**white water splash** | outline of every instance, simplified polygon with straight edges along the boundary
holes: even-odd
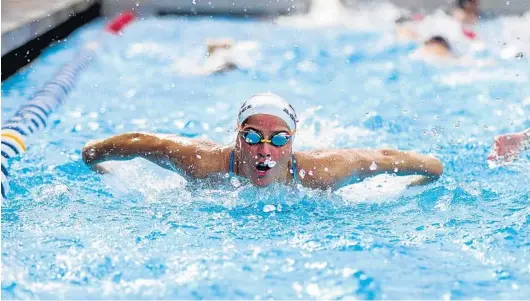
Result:
[[[277,163],[276,161],[268,159],[267,158],[265,162],[264,160],[264,164],[271,168],[273,168]]]

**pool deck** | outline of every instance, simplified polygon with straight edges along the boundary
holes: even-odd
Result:
[[[265,15],[272,16],[280,14],[301,13],[307,13],[310,8],[312,0],[122,0],[118,1],[110,0],[103,0],[103,15],[112,16],[126,9],[134,9],[138,15],[181,14],[201,15],[208,14],[243,15],[255,16],[258,15]],[[336,0],[327,0],[331,2]]]
[[[56,27],[74,15],[84,11],[96,3],[101,3],[103,14],[107,16],[113,16],[125,9],[132,9],[142,15],[149,15],[161,13],[188,13],[209,14],[213,13],[234,14],[282,14],[296,12],[307,12],[310,8],[312,0],[197,0],[47,0],[2,0],[2,16],[1,20],[2,36],[2,43],[1,52],[2,56]],[[530,0],[512,0],[508,1],[490,0],[481,0],[482,9],[501,14],[520,14],[530,9]],[[447,4],[447,0],[389,0],[402,7],[408,7],[416,10],[420,9],[430,10]],[[367,2],[379,2],[384,0],[338,0],[346,4],[361,4]]]
[[[53,28],[66,21],[72,16],[87,9],[92,5],[98,1],[96,0],[2,0],[2,16],[1,20],[2,40],[1,52],[2,56],[31,40],[43,34]]]
[[[278,0],[274,1],[254,0],[218,0],[214,1],[198,0],[130,0],[113,1],[103,0],[2,0],[2,16],[1,20],[2,36],[2,46],[1,52],[2,56],[32,40],[66,21],[72,16],[86,10],[96,3],[101,3],[104,15],[113,16],[125,9],[132,9],[142,15],[151,15],[163,12],[170,13],[184,13],[213,14],[217,13],[230,14],[276,14],[302,11],[306,13],[312,0]]]

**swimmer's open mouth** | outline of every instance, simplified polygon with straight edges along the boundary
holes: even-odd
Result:
[[[265,172],[272,168],[267,164],[264,163],[264,162],[260,162],[256,164],[256,168],[258,171]]]

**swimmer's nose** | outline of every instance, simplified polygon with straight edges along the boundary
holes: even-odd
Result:
[[[268,143],[262,143],[257,147],[259,147],[258,151],[261,156],[264,157],[270,157],[271,155],[271,151],[272,145],[271,145]]]

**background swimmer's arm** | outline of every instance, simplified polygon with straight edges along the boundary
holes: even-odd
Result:
[[[227,151],[210,142],[185,138],[181,137],[143,133],[126,133],[120,135],[114,136],[107,139],[89,142],[83,149],[82,153],[84,161],[94,169],[101,172],[105,172],[99,164],[106,161],[117,160],[130,160],[139,157],[146,159],[164,168],[174,171],[192,178],[204,178],[215,172],[220,172],[229,167],[224,162],[229,160],[224,160],[218,156],[224,157]]]
[[[351,149],[349,150],[329,150],[305,152],[296,154],[298,170],[304,170],[304,177],[300,177],[303,185],[314,188],[327,188],[331,187],[336,188],[356,182],[360,181],[366,178],[380,174],[395,174],[400,176],[409,175],[422,175],[426,177],[409,185],[410,186],[425,184],[439,178],[443,171],[443,167],[438,159],[431,156],[422,155],[414,152],[406,152],[386,149],[380,150],[373,150]]]
[[[488,155],[488,160],[493,161],[500,161],[509,162],[513,160],[523,151],[530,149],[530,128],[522,132],[518,133],[507,134],[495,137],[495,143],[492,152]]]

